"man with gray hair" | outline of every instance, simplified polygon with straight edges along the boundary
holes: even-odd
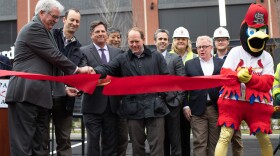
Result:
[[[216,124],[218,119],[217,102],[219,95],[220,86],[216,88],[205,89],[199,90],[192,90],[187,92],[187,97],[184,103],[183,111],[185,118],[189,120],[190,122],[193,135],[193,156],[207,156],[205,155],[213,156],[218,139],[219,139],[220,129]],[[202,76],[219,75],[222,66],[224,61],[222,59],[215,57],[211,54],[213,47],[213,40],[208,36],[198,36],[196,43],[197,51],[199,56],[186,62],[185,67],[186,76],[190,77],[197,76]]]
[[[184,96],[185,93],[181,91],[176,91],[178,92],[168,92],[166,98],[166,106],[167,104],[169,111],[170,109],[170,113],[165,116],[165,139],[164,143],[165,149],[164,147],[165,156],[181,156],[181,137],[180,132],[181,134],[180,123],[180,116],[181,106],[183,102],[185,95]],[[184,65],[181,57],[175,53],[171,53],[167,52],[167,50],[169,43],[169,34],[168,30],[163,29],[159,29],[155,32],[154,37],[154,42],[157,48],[157,51],[161,53],[164,57],[165,58],[170,75],[172,75],[185,76]]]
[[[31,80],[13,76],[12,75],[8,88],[5,102],[8,104],[8,112],[11,156],[48,155],[47,150],[43,150],[44,136],[48,131],[49,109],[51,109],[53,105],[52,97],[54,94],[53,90],[54,86],[54,83],[47,81]],[[56,76],[56,68],[58,68],[66,75],[77,73],[90,73],[93,69],[87,66],[85,67],[79,68],[60,52],[50,31],[57,22],[58,22],[60,15],[64,8],[57,0],[41,0],[36,4],[35,15],[31,21],[23,27],[19,33],[15,42],[15,56],[13,64],[13,70],[23,72],[48,75]],[[70,96],[74,96],[77,95],[78,89],[66,87],[63,91]]]

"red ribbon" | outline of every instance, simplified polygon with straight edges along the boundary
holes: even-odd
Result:
[[[103,94],[108,95],[116,95],[137,94],[172,91],[194,90],[212,88],[221,86],[225,84],[232,83],[236,81],[236,76],[227,76],[223,75],[205,76],[189,77],[183,76],[161,75],[148,75],[150,76],[145,76],[119,77],[111,77],[106,79],[106,81],[101,81],[99,85],[106,84],[104,87]],[[12,75],[24,78],[36,80],[48,80],[52,81],[61,82],[74,87],[85,92],[85,93],[92,94],[98,82],[100,75],[98,74],[79,74],[63,76],[51,76],[39,74],[0,70],[0,77],[5,76],[10,76]],[[110,81],[109,84],[106,83]]]
[[[92,94],[98,82],[100,75],[98,74],[92,75],[94,74],[79,74],[63,76],[51,76],[40,74],[27,73],[23,72],[10,71],[4,70],[0,70],[0,77],[5,76],[12,76],[12,75],[28,79],[37,80],[47,80],[65,83],[66,84],[70,86],[76,87],[76,88],[85,92],[85,93]]]
[[[108,95],[119,95],[134,94],[138,94],[158,92],[177,91],[190,90],[194,90],[212,88],[222,86],[225,84],[232,83],[236,81],[236,76],[232,76],[228,75],[228,76],[223,75],[205,76],[188,77],[184,76],[161,75],[152,75],[148,76],[137,76],[117,78],[118,77],[111,77],[111,82],[104,87],[103,94]]]

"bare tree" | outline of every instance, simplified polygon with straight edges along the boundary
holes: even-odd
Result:
[[[122,40],[121,45],[122,49],[126,49],[127,45],[126,39],[127,41],[126,33],[132,26],[133,22],[132,13],[131,9],[130,11],[123,11],[122,5],[121,7],[120,5],[120,1],[122,0],[93,0],[95,5],[96,5],[99,13],[100,19],[104,21],[108,26],[108,28],[112,27],[117,28],[122,32]],[[131,6],[131,0],[128,0],[128,6]]]
[[[100,17],[108,24],[108,27],[112,27],[115,22],[116,18],[118,15],[119,10],[119,6],[120,0],[103,0],[99,1],[100,3],[100,7],[98,7],[100,13]]]

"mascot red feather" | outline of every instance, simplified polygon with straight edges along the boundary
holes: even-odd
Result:
[[[248,125],[250,129],[250,134],[254,134],[259,141],[262,155],[268,156],[273,155],[272,145],[268,136],[268,134],[272,133],[270,126],[270,119],[274,110],[272,103],[271,89],[273,84],[274,76],[273,66],[274,66],[273,60],[270,54],[264,50],[268,39],[269,39],[267,22],[268,18],[267,10],[262,6],[258,4],[251,4],[245,16],[245,18],[241,25],[240,32],[240,36],[241,46],[234,47],[229,53],[221,70],[221,74],[226,75],[236,75],[236,81],[222,87],[221,94],[218,103],[219,114],[218,125],[222,126],[219,140],[215,152],[215,156],[226,156],[229,142],[233,136],[234,130],[238,130],[243,119]]]

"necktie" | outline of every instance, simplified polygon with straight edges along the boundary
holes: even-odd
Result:
[[[104,50],[106,49],[100,49],[101,53],[101,59],[103,64],[107,63],[106,54],[105,56]]]

